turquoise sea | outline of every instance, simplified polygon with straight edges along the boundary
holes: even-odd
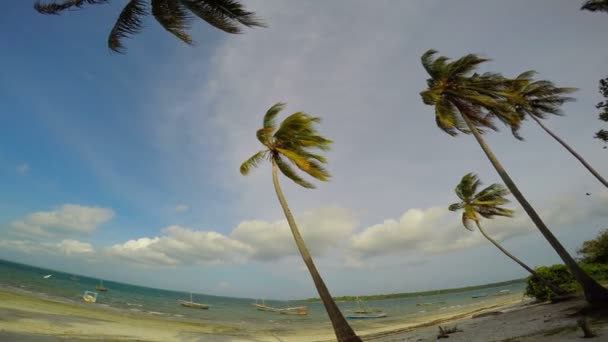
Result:
[[[322,327],[331,327],[321,302],[310,303],[287,301],[265,300],[266,305],[280,307],[306,305],[309,309],[309,316],[294,316],[258,311],[251,305],[256,299],[211,296],[203,294],[193,294],[193,301],[211,305],[209,310],[200,310],[185,308],[176,303],[178,299],[189,299],[189,293],[150,288],[104,280],[104,286],[110,290],[99,294],[97,303],[88,305],[129,311],[149,315],[155,315],[175,319],[183,319],[225,324],[245,327],[254,326],[258,328],[301,329],[307,326]],[[82,303],[82,295],[86,289],[94,292],[99,279],[14,263],[0,260],[0,288],[29,293],[62,301]],[[372,324],[379,325],[386,323],[406,323],[413,318],[422,315],[459,310],[467,306],[487,302],[498,301],[502,297],[493,297],[471,298],[484,293],[491,294],[503,290],[510,290],[512,294],[522,293],[525,285],[523,282],[510,285],[474,291],[419,297],[372,301],[365,302],[367,307],[383,309],[389,317],[375,320],[353,321],[354,327]],[[356,308],[357,304],[352,302],[337,302],[343,313]],[[425,306],[417,305],[423,303],[437,303]],[[43,277],[49,274],[53,275],[47,279]]]

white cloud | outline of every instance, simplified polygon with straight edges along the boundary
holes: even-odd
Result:
[[[75,240],[69,239],[65,239],[60,242],[56,243],[46,243],[42,245],[58,251],[65,255],[90,254],[94,253],[94,247],[89,243],[82,242]]]
[[[167,266],[182,264],[219,264],[241,262],[252,259],[264,261],[299,255],[286,219],[273,222],[258,220],[241,222],[228,236],[212,231],[203,231],[190,229],[175,225],[162,229],[163,235],[153,238],[142,238],[111,246],[107,254],[141,264]],[[330,208],[319,210],[302,215],[298,220],[301,233],[311,253],[315,256],[322,256],[348,239],[354,227],[354,221],[347,211],[341,209]]]
[[[198,231],[174,225],[161,230],[165,235],[151,239],[145,238],[130,240],[122,244],[117,244],[109,248],[108,254],[138,263],[152,265],[167,266],[181,264],[221,264],[237,261],[241,255],[251,254],[251,247],[216,232]]]
[[[462,225],[460,213],[452,213],[444,207],[433,207],[426,209],[409,209],[398,219],[392,219],[386,220],[382,223],[370,226],[353,236],[350,241],[352,250],[357,257],[367,257],[384,256],[394,254],[407,254],[430,255],[447,253],[469,248],[489,242],[479,232],[466,230]],[[596,201],[592,206],[581,206],[571,197],[564,197],[555,201],[546,209],[540,210],[539,214],[548,226],[562,226],[578,222],[591,214],[594,207],[600,207],[601,200]],[[490,220],[481,220],[482,227],[496,240],[500,242],[517,236],[536,232],[536,227],[523,210],[518,210],[513,218],[497,218]],[[357,258],[349,255],[348,263],[355,266],[362,261]]]
[[[175,206],[174,211],[177,213],[183,213],[189,210],[189,206],[184,204],[179,204]]]
[[[346,210],[334,208],[326,208],[304,214],[296,220],[301,234],[313,256],[320,256],[326,254],[330,249],[339,245],[341,241],[346,241],[352,232],[355,222],[351,215]],[[285,219],[272,222],[259,220],[243,221],[234,229],[230,236],[235,239],[248,244],[253,248],[253,258],[264,260],[275,259],[292,255],[299,255],[290,229]]]
[[[30,169],[29,165],[26,163],[22,163],[24,164],[20,164],[17,168],[17,170],[20,174],[24,174],[27,173]]]
[[[91,255],[95,252],[92,244],[70,239],[65,239],[58,242],[41,242],[29,240],[0,240],[0,247],[3,248],[15,250],[27,254],[60,254],[69,256],[78,255]]]
[[[109,255],[133,262],[143,264],[163,266],[171,265],[175,265],[179,263],[179,261],[168,256],[164,252],[155,250],[151,247],[158,242],[160,238],[156,237],[154,238],[142,238],[134,240],[130,240],[122,244],[115,244],[108,249],[108,253]]]
[[[89,207],[72,204],[65,204],[56,210],[36,212],[32,213],[21,219],[12,222],[11,227],[18,233],[43,236],[77,234],[90,234],[94,232],[98,226],[110,220],[115,215],[111,209],[96,207]]]

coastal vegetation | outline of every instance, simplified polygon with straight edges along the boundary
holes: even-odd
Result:
[[[163,28],[186,44],[192,45],[194,41],[187,32],[190,28],[190,23],[195,16],[203,20],[212,26],[227,33],[234,34],[242,33],[242,27],[265,27],[263,21],[252,12],[245,10],[244,6],[237,0],[130,0],[123,8],[108,36],[107,45],[112,51],[121,53],[125,52],[124,39],[141,32],[143,28],[144,17],[152,15]],[[81,8],[87,5],[107,4],[111,0],[63,0],[65,1],[39,2],[34,3],[35,10],[42,14],[59,14],[63,12]]]
[[[359,300],[378,300],[397,299],[417,297],[421,297],[459,293],[472,291],[489,289],[506,286],[525,283],[526,278],[522,278],[520,279],[516,279],[503,282],[492,283],[481,285],[456,288],[442,289],[437,290],[401,293],[372,295],[352,296],[341,296],[332,298],[336,301],[343,302],[353,302]],[[320,301],[320,298],[309,298],[299,301],[303,302],[316,302]]]
[[[277,127],[276,117],[286,104],[278,103],[268,109],[263,119],[263,127],[257,130],[256,134],[258,141],[265,147],[243,163],[240,168],[241,174],[246,175],[264,161],[269,161],[272,166],[272,181],[279,201],[292,233],[294,240],[328,314],[338,341],[361,341],[344,317],[331,295],[315,265],[311,255],[302,237],[279,184],[278,171],[293,182],[305,188],[311,189],[316,186],[303,178],[295,171],[294,167],[315,179],[321,181],[328,181],[331,173],[322,165],[327,163],[327,159],[315,150],[328,151],[332,141],[321,136],[317,132],[315,125],[321,122],[320,118],[311,116],[303,112],[297,112],[289,116]]]
[[[555,236],[522,193],[488,145],[482,135],[487,130],[497,130],[494,120],[498,120],[508,126],[516,138],[520,138],[518,134],[523,118],[514,108],[510,99],[514,96],[513,89],[519,89],[523,80],[505,78],[501,74],[488,72],[480,74],[476,72],[478,66],[490,60],[471,53],[454,61],[445,56],[435,57],[437,51],[429,50],[421,56],[422,65],[430,77],[427,81],[427,88],[420,93],[423,103],[434,107],[436,125],[450,136],[456,136],[460,133],[472,134],[504,183],[545,238],[557,253],[583,289],[586,298],[589,303],[608,303],[608,290],[600,285],[583,270]]]
[[[598,234],[595,238],[584,242],[578,251],[579,256],[579,261],[581,268],[593,278],[603,284],[608,283],[608,228]],[[535,270],[543,279],[546,279],[559,288],[562,294],[572,294],[582,290],[576,280],[564,265],[559,264],[548,266],[544,266],[540,267]],[[530,277],[525,280],[527,284],[525,294],[540,300],[553,300],[556,294],[554,290],[549,288],[535,277]]]
[[[560,289],[535,272],[535,271],[509,252],[490,236],[487,233],[480,223],[480,216],[487,219],[491,219],[495,217],[512,217],[514,212],[513,210],[501,206],[510,202],[506,197],[510,192],[500,184],[493,184],[477,192],[482,183],[474,173],[467,173],[461,180],[454,190],[461,202],[455,203],[449,206],[449,211],[455,211],[462,210],[462,223],[465,228],[470,231],[474,231],[473,223],[484,237],[504,254],[518,264],[533,276],[537,280],[557,294],[560,294]]]

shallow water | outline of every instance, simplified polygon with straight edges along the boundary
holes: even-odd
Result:
[[[104,281],[104,286],[108,288],[108,292],[99,292],[97,303],[91,305],[108,307],[133,312],[177,319],[200,320],[211,323],[221,323],[245,327],[254,325],[258,328],[287,329],[300,329],[308,327],[322,328],[331,326],[321,303],[306,303],[294,301],[265,300],[266,305],[280,307],[306,305],[309,309],[308,317],[291,316],[259,311],[252,307],[253,299],[211,296],[202,294],[193,294],[193,301],[209,304],[210,310],[201,310],[185,308],[176,303],[178,299],[189,300],[189,293],[150,288],[109,281]],[[353,327],[360,327],[388,323],[407,323],[418,316],[438,313],[447,313],[460,310],[467,306],[500,301],[503,297],[470,298],[473,296],[485,293],[491,294],[506,289],[515,294],[523,292],[524,284],[518,283],[505,286],[458,293],[418,297],[373,301],[366,301],[366,307],[382,309],[387,313],[388,317],[376,320],[360,320],[352,321]],[[81,297],[85,290],[95,291],[95,286],[99,283],[98,279],[29,266],[0,260],[0,286],[16,288],[61,300],[82,303]],[[351,302],[338,302],[339,307],[345,312],[356,308],[358,304]],[[423,303],[437,303],[429,306],[416,306]],[[53,274],[49,279],[42,278],[49,274]]]

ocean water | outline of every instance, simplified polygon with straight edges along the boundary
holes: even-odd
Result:
[[[168,318],[201,321],[236,326],[261,328],[300,329],[307,327],[331,327],[322,304],[318,302],[313,303],[293,301],[264,300],[266,305],[277,307],[297,306],[304,305],[308,306],[309,312],[307,316],[294,316],[258,311],[251,305],[256,299],[213,296],[193,293],[193,301],[209,304],[210,310],[191,309],[183,307],[177,303],[178,299],[189,300],[189,293],[143,287],[104,280],[104,285],[109,291],[99,292],[97,303],[87,305],[117,309],[147,315],[163,316]],[[510,290],[512,294],[522,293],[525,286],[524,282],[505,286],[458,293],[364,302],[367,307],[382,309],[388,314],[386,318],[371,320],[356,320],[351,322],[354,328],[387,323],[407,323],[418,316],[459,310],[464,307],[485,302],[490,304],[494,301],[499,301],[502,297],[471,298],[484,293],[491,294],[503,290]],[[0,288],[16,289],[61,301],[83,303],[82,297],[85,290],[94,291],[99,279],[76,275],[0,260]],[[357,304],[352,302],[337,302],[343,313],[357,308]],[[435,303],[432,305],[416,305],[423,303]],[[49,274],[53,275],[47,279],[43,277]]]

